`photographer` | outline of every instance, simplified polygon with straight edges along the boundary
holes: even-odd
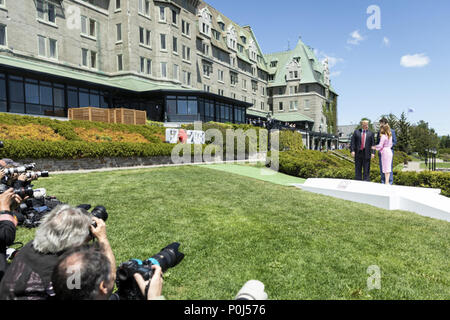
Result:
[[[7,265],[6,258],[6,251],[7,247],[14,243],[17,223],[17,218],[13,215],[11,211],[11,207],[16,203],[20,203],[22,199],[14,193],[12,188],[0,194],[0,282],[6,270]]]
[[[119,300],[118,294],[112,294],[116,277],[114,257],[110,249],[109,245],[102,245],[99,240],[99,244],[89,245],[84,245],[70,250],[61,257],[53,272],[52,280],[57,300]],[[162,283],[163,283],[161,267],[153,265],[154,274],[151,280],[146,282],[139,273],[133,275],[142,293],[148,300],[161,299]],[[145,296],[146,289],[149,291]]]
[[[70,207],[69,205],[60,205],[55,208],[44,217],[42,223],[36,230],[35,239],[31,241],[23,247],[15,257],[12,263],[7,270],[0,285],[0,299],[25,299],[32,300],[47,299],[54,296],[51,280],[52,271],[60,256],[69,249],[84,244],[92,239],[90,232],[93,217],[83,209]]]

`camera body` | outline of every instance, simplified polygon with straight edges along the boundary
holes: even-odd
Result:
[[[164,248],[157,254],[143,261],[139,259],[132,259],[120,264],[117,270],[117,274],[116,281],[118,289],[118,295],[123,300],[144,300],[146,299],[142,294],[133,276],[136,273],[140,274],[144,279],[145,281],[150,280],[153,276],[153,272],[152,265],[159,265],[164,273],[169,268],[171,268],[175,266],[183,260],[184,254],[179,251],[180,243],[174,242]]]

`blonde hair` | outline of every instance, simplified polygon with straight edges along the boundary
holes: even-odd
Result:
[[[392,134],[389,124],[385,124],[380,127],[380,134],[384,134],[388,136],[388,138],[391,138],[392,136]]]

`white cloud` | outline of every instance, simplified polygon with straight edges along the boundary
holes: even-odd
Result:
[[[400,62],[401,66],[408,68],[412,68],[416,67],[417,68],[424,67],[430,63],[430,58],[423,53],[422,54],[406,55],[402,56]]]
[[[347,40],[347,43],[354,45],[358,45],[361,41],[365,40],[365,36],[364,38],[359,32],[359,30],[356,30],[349,34],[351,38]]]
[[[391,46],[390,45],[390,39],[386,37],[384,37],[383,40],[383,45],[387,47]]]
[[[340,71],[334,71],[336,72],[331,72],[330,77],[336,77],[340,76],[342,72]]]

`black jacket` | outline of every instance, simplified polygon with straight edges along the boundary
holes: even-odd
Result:
[[[61,253],[57,254],[42,254],[35,250],[31,241],[22,248],[14,258],[12,263],[8,268],[0,284],[0,300],[44,300],[52,298],[54,294],[51,282],[51,277],[53,270],[57,263]]]
[[[374,155],[376,151],[371,149],[372,146],[375,146],[375,136],[373,132],[367,129],[366,133],[364,154],[364,158],[369,159],[373,153]],[[355,152],[357,155],[359,151],[360,152],[361,141],[362,137],[362,129],[359,129],[354,131],[353,135],[352,135],[350,148],[351,152]]]
[[[3,277],[7,265],[6,258],[6,251],[7,247],[13,244],[15,239],[16,232],[16,228],[15,224],[11,221],[9,217],[13,217],[8,213],[4,212],[0,212],[0,282]]]

